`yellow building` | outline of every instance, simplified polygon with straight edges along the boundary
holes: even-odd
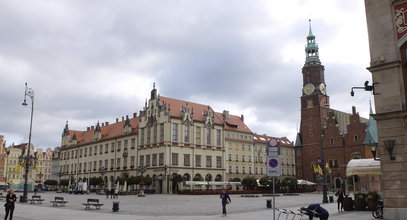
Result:
[[[159,96],[154,87],[139,116],[134,112],[132,119],[126,116],[112,124],[107,122],[88,127],[86,131],[80,131],[70,130],[67,123],[63,132],[60,155],[59,170],[61,179],[68,179],[75,182],[85,181],[102,175],[100,168],[107,168],[107,172],[103,174],[105,182],[109,186],[115,184],[119,178],[142,175],[151,177],[152,181],[151,189],[158,193],[170,193],[180,189],[221,188],[231,179],[236,178],[242,179],[247,176],[255,176],[259,178],[265,175],[265,148],[255,146],[251,130],[245,125],[243,116],[230,115],[227,110],[220,113],[213,110],[210,106],[166,97]],[[181,176],[184,184],[179,184],[172,180],[177,176]],[[200,180],[201,184],[188,184],[193,180]]]

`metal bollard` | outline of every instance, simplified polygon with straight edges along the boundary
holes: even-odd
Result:
[[[121,202],[117,201],[113,201],[113,209],[112,207],[113,212],[118,212],[119,210],[119,203]]]
[[[268,208],[272,208],[272,203],[271,205],[272,200],[266,200],[266,207]]]

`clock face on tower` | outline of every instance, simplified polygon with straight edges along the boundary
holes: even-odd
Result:
[[[315,91],[315,87],[312,83],[308,83],[303,87],[303,91],[305,95],[309,95],[313,93]]]
[[[319,86],[319,88],[320,92],[324,95],[326,95],[326,87],[324,83],[321,83]]]

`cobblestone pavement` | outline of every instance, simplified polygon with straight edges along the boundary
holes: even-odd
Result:
[[[54,220],[73,219],[77,220],[95,218],[99,220],[110,219],[175,219],[179,220],[194,219],[224,219],[221,215],[221,205],[219,196],[215,195],[202,195],[198,196],[180,195],[147,195],[146,197],[128,196],[121,196],[117,199],[106,199],[106,196],[93,194],[85,195],[76,195],[63,193],[45,192],[40,194],[45,200],[43,204],[35,205],[23,203],[17,203],[15,213],[13,219],[18,220],[39,219],[48,220]],[[265,219],[273,219],[273,209],[266,209],[266,200],[272,197],[242,197],[239,195],[231,195],[232,203],[227,207],[228,213],[227,218],[247,220],[252,219],[260,220]],[[295,211],[300,207],[313,203],[320,203],[322,199],[322,194],[302,194],[298,196],[282,196],[276,197],[276,207],[288,209]],[[337,203],[322,204],[330,213],[330,219],[345,219],[372,220],[374,219],[369,211],[337,212]],[[85,210],[83,204],[87,198],[95,198],[105,205],[99,210]],[[64,207],[52,207],[50,202],[56,196],[63,196],[69,203]],[[120,212],[112,213],[112,201],[120,201]],[[0,211],[0,216],[4,217],[4,209]],[[283,213],[279,219],[287,219]],[[293,215],[290,215],[288,219],[292,219]],[[276,219],[279,214],[276,210]],[[301,219],[297,215],[295,219]],[[308,219],[306,216],[302,219]]]

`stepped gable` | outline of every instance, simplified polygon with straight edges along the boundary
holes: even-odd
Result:
[[[205,105],[187,101],[170,98],[166,97],[160,96],[160,101],[166,104],[166,106],[169,110],[170,112],[170,116],[176,118],[182,118],[182,112],[183,106],[189,106],[191,112],[193,112],[193,119],[194,121],[205,122],[204,116],[205,112],[209,110],[214,114],[215,114],[214,110],[208,105]],[[213,114],[214,118],[214,124],[222,125],[223,123],[220,118]]]
[[[116,123],[105,125],[100,127],[101,131],[101,140],[104,140],[120,136],[124,135],[123,134],[123,128],[125,121],[126,120],[123,120]],[[69,134],[71,138],[70,142],[74,138],[72,137],[76,136],[78,146],[79,145],[94,142],[94,135],[95,129],[88,129],[90,130],[83,131],[73,130],[69,130]],[[138,118],[132,118],[131,117],[130,122],[132,128],[131,133],[136,133],[138,130]]]

